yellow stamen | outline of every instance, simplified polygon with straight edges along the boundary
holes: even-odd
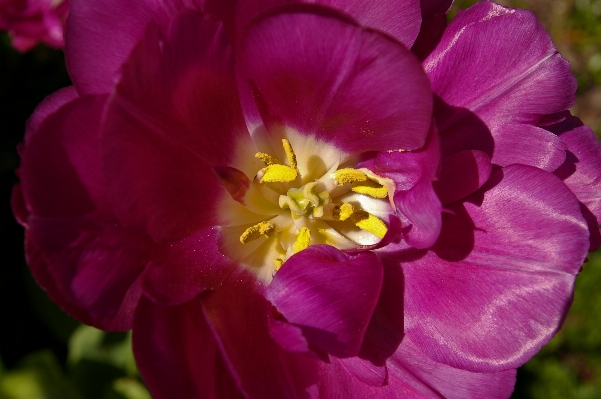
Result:
[[[280,268],[281,268],[284,263],[284,260],[280,258],[276,258],[275,260],[274,258],[274,263],[276,273]]]
[[[297,164],[296,157],[294,153],[293,149],[290,143],[287,139],[282,139],[282,143],[289,163],[290,165],[293,169],[297,169]]]
[[[387,232],[387,228],[383,221],[371,214],[364,211],[360,210],[354,212],[351,216],[350,220],[358,227],[363,230],[369,232],[373,234],[379,238],[383,238]]]
[[[280,164],[280,163],[277,159],[273,157],[268,154],[261,152],[256,152],[255,157],[261,160],[267,165],[270,166],[268,165]]]
[[[295,254],[305,249],[310,246],[310,239],[311,235],[310,231],[307,227],[303,227],[298,234],[293,246],[293,253]]]
[[[252,226],[248,228],[244,231],[240,237],[240,243],[244,244],[250,241],[257,239],[262,235],[266,237],[273,235],[276,227],[274,223],[266,221],[263,221]]]
[[[261,182],[291,182],[295,180],[297,176],[297,171],[289,166],[278,164],[272,164],[261,170],[265,173],[261,178]]]
[[[346,203],[341,206],[337,207],[333,209],[332,215],[335,220],[345,221],[346,220],[353,215],[354,211],[354,209],[352,205],[348,203]]]
[[[369,179],[364,182],[357,184],[352,187],[352,191],[361,194],[370,196],[376,198],[386,198],[388,194],[388,191],[386,187],[382,185],[375,181]]]
[[[334,173],[334,177],[337,182],[340,186],[346,184],[344,183],[362,182],[367,180],[367,176],[361,171],[356,169],[350,168],[344,168],[338,170]]]

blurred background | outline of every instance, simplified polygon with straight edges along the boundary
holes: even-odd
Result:
[[[23,258],[23,229],[15,222],[10,209],[11,188],[17,181],[14,171],[20,162],[15,148],[23,137],[26,119],[45,96],[71,83],[64,66],[63,52],[40,45],[24,55],[12,49],[8,35],[2,31],[0,35],[0,246],[0,399],[151,399],[138,375],[132,355],[129,334],[107,334],[80,324],[64,314],[50,301],[32,279]],[[601,399],[601,263],[601,252],[590,256],[577,280],[574,302],[562,329],[542,351],[518,371],[518,381],[512,398],[561,399]],[[500,4],[532,10],[552,36],[558,49],[571,64],[579,83],[577,101],[571,112],[578,116],[601,137],[601,0],[499,0]],[[449,17],[453,17],[457,11],[473,4],[475,0],[456,0]]]

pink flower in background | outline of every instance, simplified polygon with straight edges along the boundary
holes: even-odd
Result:
[[[33,275],[54,301],[79,320],[107,330],[133,330],[134,351],[140,371],[155,398],[218,398],[509,397],[515,381],[515,369],[532,357],[556,332],[570,304],[574,281],[588,250],[598,245],[599,185],[601,150],[591,131],[566,112],[574,100],[575,81],[545,32],[529,12],[507,9],[486,1],[461,13],[447,26],[444,17],[449,1],[337,2],[279,7],[280,2],[251,1],[170,3],[72,0],[65,56],[74,85],[49,96],[32,115],[21,151],[20,184],[13,192],[13,209],[26,230],[26,252]]]
[[[8,32],[12,39],[12,45],[19,51],[24,52],[29,50],[34,47],[37,43],[41,42],[52,47],[61,48],[64,43],[64,27],[68,10],[68,4],[67,0],[0,0],[0,30],[4,30]]]

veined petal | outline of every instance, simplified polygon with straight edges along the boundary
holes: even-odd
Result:
[[[243,395],[238,389],[221,354],[212,332],[204,317],[199,300],[196,298],[179,306],[162,307],[143,297],[135,316],[133,337],[133,348],[139,370],[155,399],[189,398],[224,399],[243,399]]]
[[[83,0],[69,0],[70,15],[76,16],[67,20],[67,29],[69,33],[66,37],[65,50],[66,61],[70,76],[80,93],[110,93],[118,76],[119,69],[140,39],[144,37],[144,32],[148,24],[153,21],[166,26],[179,10],[186,8],[200,9],[200,1],[192,0],[182,0],[166,2],[159,0],[133,0],[129,1],[113,0],[105,0],[98,2],[91,2]],[[120,16],[118,22],[114,19],[116,15]]]
[[[218,290],[201,297],[205,316],[213,331],[219,346],[238,386],[248,399],[283,398],[305,398],[307,388],[317,382],[320,362],[316,359],[286,352],[272,339],[268,326],[269,312],[273,312],[272,306],[263,296],[264,288],[252,273],[241,267],[231,273]]]
[[[424,144],[430,128],[432,99],[428,88],[429,84],[419,64],[413,55],[401,45],[378,33],[360,28],[332,12],[308,12],[297,10],[267,16],[251,25],[243,38],[240,50],[239,65],[254,91],[256,102],[268,131],[280,127],[289,127],[305,135],[314,135],[319,139],[333,144],[350,155],[372,150],[376,151],[419,148]]]
[[[427,255],[415,256],[402,263],[405,279],[405,323],[407,336],[428,356],[437,361],[474,372],[492,372],[520,366],[542,347],[556,332],[571,302],[574,279],[586,255],[588,247],[588,230],[575,197],[561,181],[551,174],[528,166],[512,165],[496,173],[481,191],[469,197],[469,201],[448,206],[452,213],[443,215],[443,230],[437,243]]]
[[[529,143],[532,135],[532,144],[527,151],[533,151],[519,163],[529,164],[551,171],[562,163],[562,159],[540,165],[536,161],[552,159],[563,156],[563,150],[558,146],[537,146],[541,132],[534,132],[537,128],[527,125],[536,125],[544,115],[564,111],[573,104],[576,82],[570,71],[569,65],[559,54],[553,45],[550,37],[529,11],[508,9],[488,1],[483,1],[460,13],[449,25],[437,48],[424,62],[424,67],[432,83],[433,90],[451,110],[439,107],[434,111],[442,139],[445,155],[453,154],[447,148],[448,143],[456,147],[456,151],[474,149],[487,152],[494,164],[507,165],[516,161],[506,158],[514,153],[509,146],[505,151],[489,150],[473,147],[473,139],[470,134],[463,135],[459,133],[473,130],[473,122],[462,109],[467,109],[487,126],[495,140]],[[547,137],[548,143],[553,143],[552,138]],[[452,135],[453,139],[447,139],[446,135]]]
[[[329,245],[315,245],[304,250],[288,259],[275,276],[273,282],[266,288],[266,297],[289,322],[299,327],[307,339],[317,347],[339,358],[345,358],[357,355],[363,341],[364,335],[379,297],[383,274],[379,258],[373,252],[365,252],[354,256],[346,254]]]
[[[180,239],[195,231],[218,225],[216,210],[221,197],[228,194],[212,167],[216,165],[236,166],[234,144],[240,136],[248,137],[240,109],[228,42],[220,25],[190,11],[182,13],[173,21],[165,39],[157,27],[150,27],[144,40],[134,51],[124,67],[122,79],[108,105],[103,132],[103,160],[108,182],[108,194],[114,202],[116,214],[124,224],[146,231],[156,242],[167,242]]]

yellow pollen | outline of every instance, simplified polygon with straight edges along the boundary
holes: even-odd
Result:
[[[361,194],[370,196],[376,198],[382,199],[388,197],[388,191],[386,187],[373,180],[369,179],[364,182],[357,184],[352,187],[352,191]]]
[[[284,263],[284,260],[280,258],[276,258],[275,260],[274,258],[274,263],[276,273],[280,268],[281,268]]]
[[[240,237],[240,243],[244,244],[250,241],[257,239],[262,235],[268,237],[272,235],[275,231],[275,224],[271,222],[264,221],[256,224],[248,228],[244,231]]]
[[[255,157],[261,160],[267,165],[270,166],[268,165],[280,164],[280,163],[277,159],[273,157],[268,154],[261,152],[256,152]]]
[[[373,234],[379,238],[383,238],[387,232],[387,228],[383,221],[371,214],[364,211],[360,210],[355,212],[351,215],[350,219],[356,226],[363,230]]]
[[[346,183],[362,182],[367,180],[367,176],[361,171],[356,169],[350,168],[345,168],[337,170],[334,174],[334,177],[340,187]]]
[[[288,166],[279,164],[272,164],[261,170],[265,173],[261,178],[261,182],[291,182],[295,180],[298,174],[296,170]]]
[[[353,207],[350,203],[346,203],[341,206],[334,208],[333,213],[332,217],[336,220],[344,221],[346,220],[353,215],[354,211]]]
[[[303,227],[298,234],[293,246],[293,253],[295,254],[305,249],[310,246],[310,241],[311,235],[310,231],[307,227]]]
[[[297,164],[296,157],[294,153],[293,149],[290,143],[287,139],[282,139],[283,148],[284,148],[288,161],[290,165],[293,169],[297,169]]]

